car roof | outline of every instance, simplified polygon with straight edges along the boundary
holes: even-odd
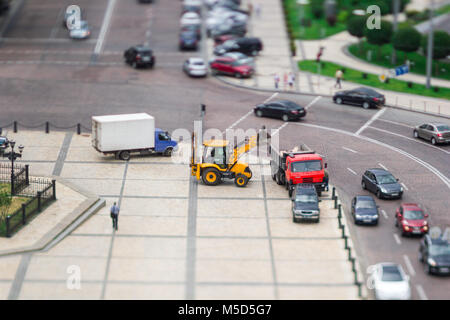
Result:
[[[365,170],[373,173],[376,175],[380,175],[391,174],[390,172],[384,169],[380,168],[373,168]]]
[[[139,51],[151,51],[151,48],[149,46],[143,45],[135,45],[134,48],[135,49]]]
[[[214,60],[217,61],[228,61],[232,62],[236,60],[235,58],[227,56],[227,57],[220,56],[222,57],[218,57]]]
[[[200,62],[204,63],[204,59],[196,57],[192,57],[188,59],[190,63]]]
[[[410,210],[414,210],[423,211],[417,204],[413,203],[402,203],[401,206],[405,209]]]

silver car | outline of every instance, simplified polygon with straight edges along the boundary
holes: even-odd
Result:
[[[207,67],[203,59],[201,58],[190,58],[184,62],[183,67],[183,71],[187,74],[192,77],[196,76],[197,77],[203,77],[207,76]]]
[[[75,28],[71,30],[70,31],[70,37],[73,39],[85,39],[89,37],[91,33],[90,29],[88,25],[87,21],[82,20],[81,22],[80,20],[80,26],[79,28]]]
[[[450,126],[446,124],[440,123],[427,123],[421,125],[414,128],[413,134],[415,138],[422,138],[431,141],[432,144],[435,145],[439,143],[450,143]]]
[[[230,57],[235,59],[239,61],[240,62],[244,63],[253,67],[255,67],[255,62],[254,58],[248,56],[240,52],[228,52],[223,55],[223,57]]]

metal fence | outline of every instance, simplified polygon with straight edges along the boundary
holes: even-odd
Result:
[[[21,204],[21,207],[11,214],[6,217],[4,223],[0,224],[0,236],[10,237],[29,221],[38,214],[53,201],[56,200],[56,181],[48,179],[32,177],[27,176],[27,184],[23,187],[14,195],[28,200]],[[4,178],[1,174],[1,169],[0,172],[0,182]],[[23,168],[18,172],[21,174],[25,168]]]
[[[0,183],[10,183],[10,192],[13,196],[21,194],[29,185],[29,165],[14,164],[14,170],[11,170],[11,163],[0,163]]]

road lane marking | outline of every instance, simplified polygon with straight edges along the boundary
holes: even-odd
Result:
[[[280,94],[277,92],[273,94],[269,97],[269,98],[264,101],[263,103],[267,103],[268,102]]]
[[[408,191],[409,190],[406,185],[402,182],[401,184],[406,191]]]
[[[351,168],[347,168],[347,170],[351,172],[352,174],[357,175],[357,173],[353,170]]]
[[[416,274],[416,273],[408,256],[407,255],[403,255],[403,258],[404,260],[409,273],[410,273],[411,276],[415,276]]]
[[[290,122],[287,122],[285,123],[277,129],[274,131],[273,131],[271,135],[273,136],[275,135],[281,130],[286,127],[289,123]]]
[[[349,151],[353,153],[357,154],[358,152],[352,149],[346,147],[342,147],[342,149]]]
[[[379,121],[395,124],[400,126],[409,127],[407,128],[412,128],[414,127],[401,123],[392,121],[384,119],[378,119],[378,121]]]
[[[387,168],[388,167],[385,167],[382,163],[378,163],[378,165],[384,169],[384,170],[389,171]]]
[[[431,144],[420,141],[417,139],[412,138],[408,137],[395,133],[385,130],[371,126],[368,128],[375,130],[399,137],[421,144],[425,145],[432,148],[439,150],[447,154],[450,154],[450,152],[436,146],[431,145]]]
[[[354,135],[359,136],[361,132],[362,132],[383,114],[386,110],[386,108],[384,108],[380,110],[369,119],[359,130],[354,133],[356,134]]]
[[[398,245],[401,245],[401,241],[399,237],[395,232],[393,235],[395,240]]]
[[[358,138],[363,140],[369,142],[382,146],[398,153],[418,163],[434,174],[450,189],[450,179],[448,178],[438,170],[434,167],[428,163],[418,158],[403,150],[380,141],[375,139],[364,136],[358,135],[358,136],[354,133],[348,131],[317,125],[302,123],[295,123],[296,125],[310,127],[330,131],[339,133]]]
[[[115,6],[116,0],[109,0],[105,15],[103,21],[99,35],[94,51],[95,54],[99,55],[103,47],[104,40],[111,20],[112,14],[113,11]]]
[[[381,210],[382,214],[386,220],[387,218],[388,220],[388,216],[385,210]]]
[[[423,288],[421,285],[416,285],[416,289],[419,296],[421,300],[428,300],[428,297],[427,297]]]
[[[305,108],[306,110],[312,106],[316,103],[323,97],[320,96],[318,96],[308,104]]]

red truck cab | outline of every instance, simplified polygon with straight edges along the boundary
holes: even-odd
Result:
[[[322,156],[309,149],[302,146],[300,149],[304,151],[283,151],[279,153],[275,153],[271,151],[272,156],[271,167],[272,177],[279,185],[285,185],[291,196],[296,184],[312,184],[315,186],[319,196],[328,186],[328,177],[325,171],[327,165],[324,161]]]

